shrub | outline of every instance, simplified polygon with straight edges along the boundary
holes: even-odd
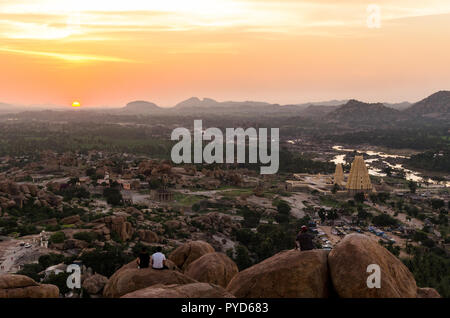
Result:
[[[18,271],[17,274],[22,275],[24,275],[31,278],[37,282],[39,282],[42,277],[43,276],[38,274],[45,269],[42,265],[38,264],[25,264],[22,270]]]
[[[381,214],[374,217],[373,217],[372,221],[374,225],[379,226],[394,226],[398,224],[398,221],[394,218],[387,214]]]
[[[91,243],[97,239],[98,239],[98,233],[92,232],[79,232],[73,235],[74,238],[80,240],[85,241],[89,243]]]
[[[243,222],[243,226],[248,228],[252,228],[257,227],[260,221],[260,215],[257,213],[247,208],[244,208],[242,211],[244,219]]]
[[[239,269],[241,271],[251,266],[252,266],[252,261],[249,255],[248,249],[244,246],[239,244],[236,248],[236,257],[235,262]]]
[[[63,243],[65,239],[65,235],[64,232],[60,232],[62,231],[58,232],[57,232],[53,234],[52,234],[49,240],[50,243]]]
[[[65,294],[72,290],[68,288],[67,284],[67,280],[71,273],[61,272],[62,273],[55,274],[53,273],[49,275],[49,277],[43,281],[45,284],[49,284],[56,285],[59,289],[60,294]]]
[[[49,254],[40,256],[38,261],[41,266],[45,269],[51,266],[59,264],[63,262],[64,262],[65,258],[64,256],[60,254],[51,253]]]
[[[134,257],[131,255],[124,253],[121,246],[114,246],[106,245],[103,251],[98,249],[92,252],[83,254],[80,258],[85,266],[90,267],[97,273],[109,277],[122,266],[132,261]]]

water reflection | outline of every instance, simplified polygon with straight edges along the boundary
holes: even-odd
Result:
[[[385,152],[378,152],[370,150],[366,151],[344,148],[338,145],[336,145],[331,148],[338,151],[349,152],[355,152],[355,151],[359,154],[365,154],[369,156],[375,156],[380,158],[372,158],[365,160],[368,167],[369,174],[374,176],[385,177],[387,173],[383,173],[381,169],[374,167],[372,164],[382,159],[391,158],[395,158],[408,159],[409,157],[405,156],[383,153]],[[405,173],[405,179],[413,181],[420,183],[425,183],[450,187],[450,182],[442,181],[444,182],[432,180],[431,177],[427,179],[423,178],[419,172],[404,168],[402,164],[392,164],[384,160],[382,162],[389,167],[396,170],[399,170]],[[337,155],[330,161],[336,164],[340,163],[344,165],[349,163],[345,160],[346,154]]]

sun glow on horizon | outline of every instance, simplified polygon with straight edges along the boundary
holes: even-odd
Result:
[[[79,108],[77,107],[81,107],[81,106],[80,102],[76,101],[75,100],[72,104],[72,107]]]

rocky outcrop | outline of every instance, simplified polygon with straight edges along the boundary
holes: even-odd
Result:
[[[137,233],[139,237],[140,240],[147,243],[157,243],[159,242],[159,238],[157,234],[150,230],[138,230]]]
[[[288,250],[279,253],[237,274],[231,281],[227,287],[227,291],[239,298],[325,298],[329,296],[329,281],[327,261],[327,251],[323,250],[302,251],[292,250]]]
[[[155,270],[150,268],[138,269],[135,261],[133,261],[126,265],[125,265],[110,277],[104,289],[103,295],[106,297],[115,298],[120,297],[131,292],[149,287],[157,284],[168,285],[177,284],[182,285],[196,282],[195,280],[175,270]]]
[[[59,291],[58,287],[54,285],[44,284],[38,284],[32,279],[26,276],[20,275],[8,274],[0,275],[0,298],[59,298]]]
[[[124,295],[122,298],[234,298],[234,296],[223,288],[219,286],[211,284],[205,283],[190,283],[192,284],[180,285],[156,285]]]
[[[205,242],[201,241],[192,241],[182,245],[176,249],[169,255],[168,259],[174,262],[176,266],[183,270],[185,270],[189,264],[207,253],[211,253],[215,252],[214,248],[209,244]]]
[[[99,235],[103,236],[105,239],[106,240],[110,240],[110,236],[111,230],[103,223],[99,224],[94,224],[92,230]]]
[[[215,233],[220,232],[228,236],[232,233],[234,229],[240,229],[240,223],[234,222],[232,218],[228,215],[216,212],[212,212],[207,214],[196,217],[193,218],[191,224],[205,231],[210,231]]]
[[[434,289],[432,288],[418,288],[417,291],[417,297],[420,298],[441,298],[440,294]]]
[[[92,295],[96,295],[101,293],[108,281],[108,278],[99,274],[95,274],[93,275],[88,277],[83,281],[82,285],[83,289],[85,289],[88,294]]]
[[[8,181],[0,182],[0,207],[4,209],[15,206],[21,207],[27,203],[31,203],[37,206],[43,206],[60,207],[62,203],[62,196],[57,196],[50,192],[46,191],[42,189],[38,189],[36,185],[28,184],[18,184],[14,182]]]
[[[218,253],[209,253],[202,256],[187,266],[185,273],[188,276],[200,282],[211,283],[226,288],[231,279],[239,272],[237,265],[226,255],[222,253]]]
[[[34,223],[37,225],[42,225],[53,226],[57,226],[58,224],[58,220],[55,218],[50,218],[52,219],[48,219]]]
[[[143,221],[144,219],[144,214],[138,209],[134,207],[127,207],[125,210],[126,213],[131,215],[131,216],[135,217],[139,220]]]
[[[127,221],[126,217],[124,216],[108,216],[103,218],[102,218],[95,221],[95,223],[104,223],[106,226],[111,232],[112,233],[116,233],[122,241],[125,241],[130,240],[134,232],[134,230],[131,223]]]
[[[184,222],[177,220],[169,220],[164,223],[165,228],[170,232],[182,229],[184,227],[186,227],[186,225]]]
[[[349,234],[330,252],[328,259],[332,283],[339,297],[348,298],[404,298],[417,297],[417,288],[415,280],[412,274],[403,263],[375,240],[361,234]],[[367,281],[370,273],[367,273],[367,267],[372,264],[376,264],[380,266],[381,272],[381,288],[368,288]]]
[[[64,241],[63,248],[65,250],[77,249],[82,250],[88,247],[89,245],[89,243],[88,242],[76,239],[68,239]]]
[[[81,221],[80,216],[78,215],[73,215],[65,218],[61,219],[60,223],[69,225],[71,224],[75,224]]]

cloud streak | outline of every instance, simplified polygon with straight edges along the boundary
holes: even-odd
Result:
[[[0,51],[10,53],[16,54],[36,56],[41,57],[53,58],[70,62],[128,62],[126,63],[133,62],[132,60],[115,57],[101,56],[92,55],[76,54],[66,53],[48,52],[27,50],[7,48],[3,47],[0,47]]]

